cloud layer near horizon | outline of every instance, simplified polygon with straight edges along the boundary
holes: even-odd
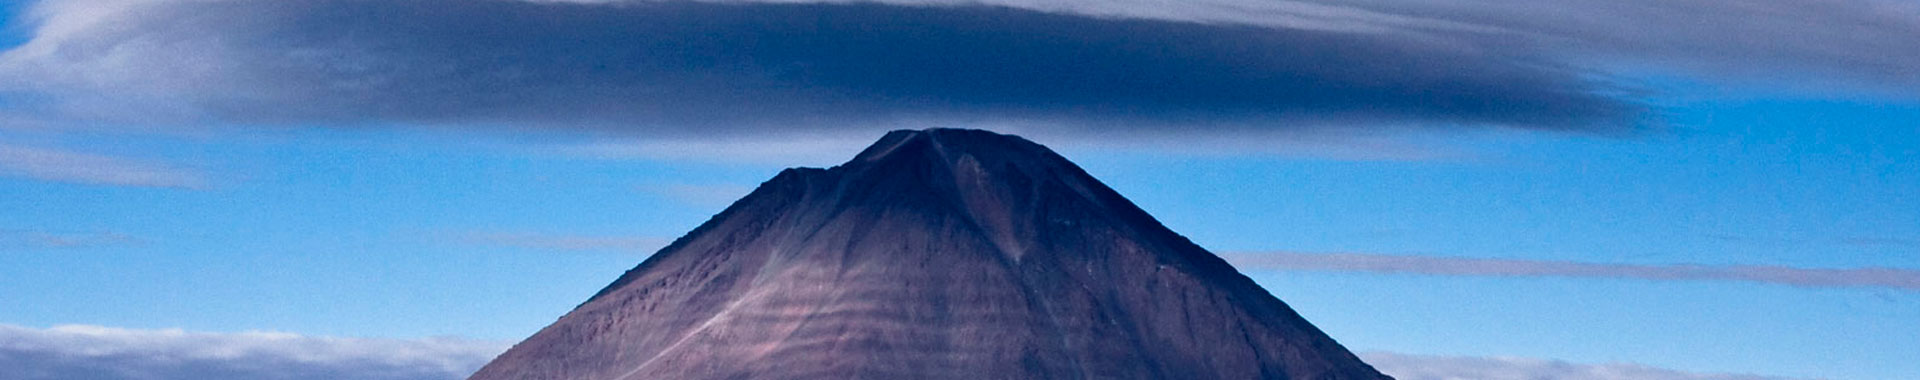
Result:
[[[314,337],[272,332],[220,333],[189,332],[180,330],[145,330],[73,325],[41,329],[0,324],[0,378],[23,380],[127,379],[156,380],[222,379],[287,380],[355,379],[360,380],[448,380],[462,378],[508,347],[505,343],[450,339],[415,339],[411,340]]]
[[[1813,288],[1883,288],[1920,292],[1920,270],[1875,267],[1842,269],[1810,268],[1758,265],[1713,266],[1684,264],[1662,265],[1606,264],[1562,261],[1502,259],[1347,253],[1320,254],[1288,252],[1233,252],[1219,255],[1242,270],[1299,270],[1459,276],[1502,277],[1562,277],[1630,279],[1660,281],[1734,281]]]
[[[0,378],[23,380],[188,380],[223,379],[274,380],[457,380],[465,377],[507,348],[507,343],[444,338],[428,339],[369,339],[319,337],[267,332],[223,333],[130,329],[77,325],[34,328],[0,324]],[[1426,356],[1373,352],[1361,356],[1384,372],[1404,380],[1768,380],[1772,377],[1688,373],[1630,364],[1588,365],[1541,359]]]
[[[993,125],[1057,130],[1187,128],[1226,130],[1342,125],[1463,125],[1621,131],[1637,121],[1643,107],[1615,96],[1622,91],[1578,68],[1552,62],[1517,44],[1327,29],[1171,20],[1136,15],[971,5],[655,2],[600,3],[498,0],[328,0],[293,2],[229,0],[46,0],[31,11],[37,27],[28,42],[0,56],[0,89],[25,96],[11,103],[44,116],[76,118],[94,124],[438,125],[465,124],[587,128],[671,135],[938,125]]]

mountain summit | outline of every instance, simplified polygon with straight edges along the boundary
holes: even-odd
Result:
[[[1061,156],[1023,138],[975,130],[893,131],[846,163],[829,169],[788,168],[710,220],[641,263],[574,310],[486,365],[470,380],[789,379],[1229,379],[1388,380],[1221,259],[1174,232]]]

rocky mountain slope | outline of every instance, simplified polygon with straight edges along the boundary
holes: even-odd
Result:
[[[1219,258],[1172,231],[1067,160],[1044,147],[1017,137],[973,130],[893,131],[845,164],[830,169],[790,168],[624,275],[583,304],[482,368],[472,380],[785,379],[1234,379],[1389,380]]]

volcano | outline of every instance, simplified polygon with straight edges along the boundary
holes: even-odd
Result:
[[[787,168],[702,225],[649,258],[555,322],[488,363],[470,380],[805,379],[1220,379],[1389,380],[1224,261],[1168,228],[1052,150],[1018,137],[975,130],[893,131],[846,163],[829,169]]]

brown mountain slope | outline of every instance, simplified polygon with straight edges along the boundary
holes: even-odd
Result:
[[[981,131],[936,129],[892,132],[848,163],[829,169],[788,169],[701,226],[639,265],[582,305],[485,366],[472,380],[781,379],[1290,379],[1312,380],[1387,379],[1220,259],[1173,232],[1062,157],[1022,138]]]

